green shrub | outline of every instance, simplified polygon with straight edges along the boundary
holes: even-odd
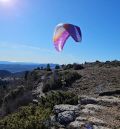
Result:
[[[61,66],[57,65],[56,64],[55,69],[60,69],[60,67]]]
[[[47,71],[51,71],[50,64],[47,64],[46,69]]]
[[[59,104],[77,104],[78,100],[78,97],[74,94],[70,92],[64,92],[60,91],[58,92],[52,92],[46,95],[46,97],[42,97],[39,102],[39,104],[38,106],[31,104],[29,106],[25,106],[18,109],[18,111],[5,117],[0,119],[0,129],[46,129],[50,128],[49,119],[50,115],[52,114],[52,110],[54,106],[54,105]]]
[[[42,87],[43,92],[47,92],[51,90],[54,90],[60,88],[62,84],[61,81],[60,77],[59,76],[56,80],[53,74],[52,76],[51,74],[50,79],[45,80],[45,82],[43,84],[43,89]]]
[[[69,86],[75,81],[80,78],[81,78],[81,74],[80,76],[77,72],[72,72],[66,71],[68,72],[64,72],[62,75],[62,82],[65,82],[65,86]]]
[[[20,108],[18,112],[14,113],[13,114],[6,117],[2,119],[0,119],[0,129],[46,129],[48,128],[46,124],[45,123],[49,118],[50,115],[52,111],[48,108],[46,108],[38,106],[37,106],[32,105],[28,106]]]
[[[18,96],[23,94],[24,92],[24,86],[20,86],[18,87],[16,88],[18,89],[15,89],[9,92],[4,98],[4,102],[8,102],[9,100],[13,100],[14,99]]]
[[[61,88],[71,86],[72,83],[81,77],[82,76],[77,73],[78,72],[73,72],[68,71],[59,73],[55,76],[58,76],[56,77],[53,75],[50,76],[50,78],[44,81],[42,90],[44,91],[42,92],[47,92],[51,90],[55,90]]]
[[[74,67],[73,66],[72,64],[68,64],[64,66],[64,70],[70,69]]]
[[[42,97],[40,100],[40,104],[47,108],[49,107],[49,108],[53,109],[54,105],[63,104],[69,104],[74,105],[78,104],[78,96],[73,93],[69,92],[55,91],[53,93],[53,91],[49,93],[45,96],[47,97]]]
[[[75,70],[80,70],[85,68],[82,66],[82,65],[74,63],[73,66],[74,71]]]

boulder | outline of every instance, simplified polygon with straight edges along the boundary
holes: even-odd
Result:
[[[58,122],[63,125],[66,125],[75,120],[76,115],[75,115],[74,111],[66,111],[59,113],[57,119]]]

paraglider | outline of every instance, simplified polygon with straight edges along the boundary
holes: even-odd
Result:
[[[72,24],[58,24],[55,29],[55,30],[53,38],[54,45],[57,51],[60,51],[58,52],[62,51],[65,44],[67,40],[70,36],[77,42],[80,42],[82,40],[82,36],[81,31],[79,27]]]

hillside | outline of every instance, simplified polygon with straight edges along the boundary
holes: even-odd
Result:
[[[71,90],[72,90],[76,93],[82,95],[99,95],[101,93],[109,91],[119,90],[120,88],[120,66],[119,62],[117,66],[116,66],[109,64],[110,65],[106,64],[102,63],[104,64],[95,64],[94,66],[94,64],[90,66],[85,65],[85,69],[76,71],[82,76],[82,77],[75,82],[70,89]]]
[[[85,129],[120,129],[120,113],[119,115],[120,109],[120,61],[113,61],[101,62],[97,61],[92,63],[78,64],[74,64],[62,65],[61,68],[56,66],[56,70],[51,70],[47,68],[45,69],[35,69],[32,71],[28,71],[18,79],[14,80],[8,84],[6,82],[7,87],[5,86],[1,86],[0,92],[1,97],[0,104],[1,107],[0,112],[1,117],[0,122],[0,129],[17,129],[21,127],[21,129],[34,129],[32,128],[41,129],[80,129],[78,128]]]
[[[3,78],[11,76],[11,72],[10,72],[6,70],[0,70],[0,77]]]

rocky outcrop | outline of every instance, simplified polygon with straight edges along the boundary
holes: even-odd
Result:
[[[120,105],[120,99],[116,97],[112,96],[109,97],[109,96],[98,97],[96,98],[85,96],[83,96],[79,98],[79,104],[85,105],[88,104],[95,104],[108,106],[109,105]]]
[[[86,96],[81,96],[79,99],[79,104],[75,106],[76,105],[64,105],[66,104],[58,105],[54,106],[53,112],[54,110],[54,116],[52,116],[51,121],[53,121],[60,124],[61,125],[63,125],[64,129],[107,129],[120,128],[120,121],[117,119],[120,115],[120,99],[116,97],[111,97],[107,96],[101,97],[95,97],[97,98]],[[108,117],[112,115],[114,117]]]
[[[120,90],[115,90],[113,91],[108,91],[100,93],[99,92],[99,96],[107,96],[116,95],[120,95]]]
[[[79,110],[79,106],[70,105],[66,105],[63,104],[59,105],[55,105],[53,110],[55,115],[56,115],[56,121],[60,123],[61,124],[66,125],[75,120],[75,119],[78,114]]]
[[[39,82],[41,83],[38,83],[36,89],[35,88],[32,92],[32,94],[34,97],[41,98],[43,96],[44,98],[45,95],[42,90],[43,86],[43,82]]]

